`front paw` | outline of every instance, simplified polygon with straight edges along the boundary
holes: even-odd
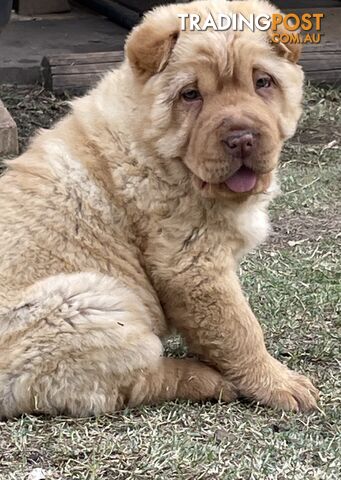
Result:
[[[317,408],[318,391],[307,377],[304,376],[291,371],[287,368],[287,373],[282,373],[280,378],[277,379],[277,384],[269,393],[264,395],[264,404],[278,409],[296,411],[310,411]]]
[[[318,391],[308,378],[289,369],[276,360],[271,357],[269,361],[258,368],[253,368],[253,382],[250,376],[248,380],[249,385],[242,385],[241,393],[258,401],[262,404],[278,409],[290,411],[309,411],[317,408]]]

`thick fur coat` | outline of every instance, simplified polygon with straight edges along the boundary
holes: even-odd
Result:
[[[157,8],[127,38],[125,61],[119,69],[108,74],[88,95],[73,102],[71,113],[49,130],[39,132],[23,155],[7,163],[8,169],[0,179],[0,415],[5,417],[34,412],[80,416],[110,412],[120,408],[178,398],[198,400],[212,398],[229,401],[241,395],[274,407],[286,409],[310,409],[316,406],[317,392],[308,379],[287,369],[266,352],[262,331],[243,294],[236,272],[240,257],[264,240],[268,231],[267,206],[276,191],[276,167],[283,142],[294,133],[301,110],[303,73],[295,63],[298,57],[297,46],[271,45],[267,32],[181,32],[177,13],[192,12],[205,16],[209,13],[270,13],[276,10],[262,1],[230,2],[210,0]],[[162,357],[162,339],[175,329],[182,334],[195,358],[173,359]]]

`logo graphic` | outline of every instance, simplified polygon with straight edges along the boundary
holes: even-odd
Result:
[[[279,13],[258,15],[252,14],[248,17],[238,13],[229,15],[221,13],[215,15],[209,14],[206,18],[202,18],[197,14],[183,13],[178,15],[181,21],[181,30],[186,31],[206,31],[210,30],[217,31],[225,31],[229,30],[238,31],[244,31],[246,28],[253,32],[257,30],[264,31],[269,31],[271,38],[274,43],[319,43],[321,40],[321,26],[324,15],[323,13],[306,13],[299,15],[293,13],[283,14]]]

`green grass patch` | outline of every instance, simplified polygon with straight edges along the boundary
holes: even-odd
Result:
[[[340,373],[340,171],[341,97],[339,89],[307,87],[305,110],[297,135],[284,149],[280,174],[283,193],[272,205],[273,232],[266,244],[246,258],[241,265],[243,287],[255,312],[262,323],[269,350],[284,363],[311,376],[321,391],[320,411],[309,414],[286,414],[247,403],[237,402],[227,405],[216,403],[194,404],[183,402],[171,402],[158,407],[146,407],[96,419],[77,419],[30,417],[0,423],[0,480],[24,479],[37,468],[43,468],[47,479],[98,480],[124,479],[247,480],[336,480],[340,478],[340,400],[341,396]],[[45,92],[0,87],[0,94],[18,123],[22,147],[29,137],[38,126],[47,126],[68,109],[65,99],[57,99]],[[185,348],[180,338],[176,337],[166,344],[166,354],[185,355]]]

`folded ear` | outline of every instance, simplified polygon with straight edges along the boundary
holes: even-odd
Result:
[[[273,41],[271,42],[278,53],[281,56],[288,59],[290,61],[294,63],[297,63],[300,57],[301,52],[302,48],[302,45],[298,43],[289,43],[275,42]]]
[[[127,57],[132,67],[140,74],[148,77],[160,72],[165,68],[167,64],[180,32],[180,21],[175,12],[170,12],[170,8],[161,8],[148,13],[142,23],[133,29],[126,42],[125,49]]]
[[[294,63],[297,63],[300,57],[302,49],[302,45],[299,41],[300,37],[300,30],[291,31],[287,31],[283,26],[278,26],[277,29],[276,36],[273,36],[274,32],[270,30],[271,34],[271,38],[270,40],[273,46],[276,50],[279,55],[285,58]],[[288,43],[284,43],[280,40],[283,38],[283,35],[289,39]],[[278,39],[279,41],[275,40]]]

